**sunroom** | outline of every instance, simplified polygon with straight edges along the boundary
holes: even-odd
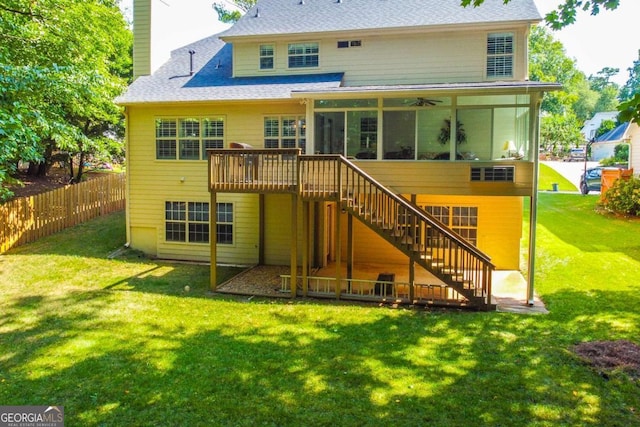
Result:
[[[494,83],[393,87],[345,87],[319,92],[293,92],[293,98],[302,98],[307,104],[307,114],[304,132],[307,137],[312,136],[313,145],[306,148],[306,154],[339,154],[359,160],[470,161],[488,162],[510,160],[532,161],[536,151],[538,106],[543,92],[552,87],[534,82]]]

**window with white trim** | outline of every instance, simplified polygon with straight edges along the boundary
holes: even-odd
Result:
[[[216,240],[217,244],[233,244],[233,203],[216,203],[217,210],[216,231],[217,238]]]
[[[452,206],[428,205],[422,207],[425,211],[433,216],[473,245],[477,245],[478,213],[478,208],[471,206]]]
[[[288,45],[288,68],[311,68],[319,66],[319,44],[315,41],[310,43],[292,43]]]
[[[487,78],[496,78],[513,77],[514,47],[514,37],[513,33],[490,33],[487,38],[487,61],[486,72]]]
[[[304,153],[306,142],[306,121],[304,116],[270,116],[264,118],[264,148],[301,148]]]
[[[165,160],[193,160],[206,159],[206,150],[224,148],[224,117],[194,118],[157,118],[155,123],[156,133],[156,159]]]
[[[210,236],[209,209],[209,203],[204,202],[167,201],[165,204],[165,240],[169,242],[209,243]],[[217,244],[232,244],[234,227],[233,222],[233,203],[217,203],[216,240]]]
[[[270,70],[274,68],[274,58],[275,52],[273,44],[264,44],[259,46],[259,60],[261,70]]]
[[[165,204],[165,239],[168,241],[178,242],[205,243],[209,243],[209,204],[205,202],[166,201]]]

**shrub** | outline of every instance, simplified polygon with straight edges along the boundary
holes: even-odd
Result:
[[[605,208],[616,213],[628,215],[640,216],[640,178],[633,176],[627,180],[623,179],[617,179],[606,193],[606,199],[603,205]]]

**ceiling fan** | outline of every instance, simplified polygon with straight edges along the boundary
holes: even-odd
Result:
[[[423,97],[418,97],[415,102],[412,103],[411,106],[416,106],[420,107],[433,106],[437,104],[442,102],[442,100],[425,98]]]

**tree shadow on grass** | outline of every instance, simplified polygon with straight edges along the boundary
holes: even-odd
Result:
[[[324,307],[321,311],[311,304],[270,303],[222,305],[221,301],[201,300],[186,304],[171,296],[137,305],[136,298],[121,302],[122,294],[111,291],[70,294],[61,298],[16,299],[2,319],[21,317],[26,325],[0,326],[0,341],[19,347],[14,353],[3,356],[1,400],[6,404],[64,404],[68,425],[225,425],[242,426],[265,425],[632,425],[637,419],[627,408],[639,404],[637,393],[633,399],[576,361],[566,350],[566,342],[578,339],[579,315],[564,325],[542,317],[490,313],[424,312],[381,309],[373,312],[357,307]],[[125,307],[134,320],[117,312]],[[210,312],[209,319],[196,318]]]

